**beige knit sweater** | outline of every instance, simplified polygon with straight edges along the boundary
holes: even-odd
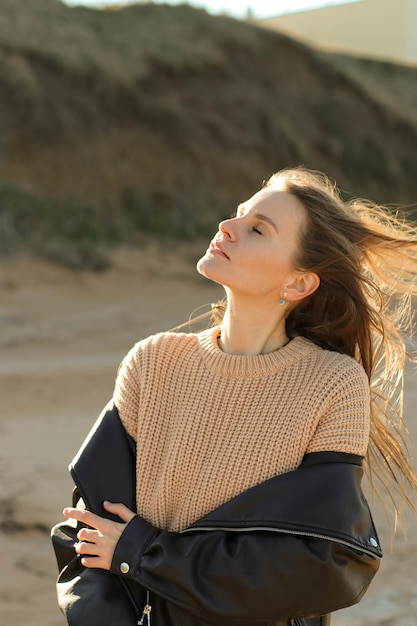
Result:
[[[160,333],[137,343],[123,361],[117,378],[114,399],[126,430],[137,440],[137,510],[146,520],[163,529],[179,531],[214,508],[246,489],[275,475],[296,469],[306,452],[339,451],[365,455],[369,435],[369,385],[363,369],[353,358],[319,348],[305,338],[297,337],[279,350],[265,355],[239,356],[223,353],[217,345],[217,328],[197,334]]]

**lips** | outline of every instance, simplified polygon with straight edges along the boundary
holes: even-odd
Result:
[[[229,259],[229,257],[225,251],[223,247],[218,241],[214,240],[210,243],[209,251],[213,253],[221,255],[226,258]]]

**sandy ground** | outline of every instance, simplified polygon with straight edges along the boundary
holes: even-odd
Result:
[[[56,606],[54,585],[57,572],[49,537],[49,528],[61,519],[61,509],[70,502],[71,483],[66,468],[102,407],[111,396],[116,369],[121,359],[134,342],[152,332],[170,328],[187,319],[191,310],[222,297],[222,290],[198,277],[193,268],[196,251],[191,249],[178,253],[150,245],[145,251],[118,251],[113,269],[103,274],[77,273],[45,263],[20,259],[0,264],[0,387],[2,411],[0,417],[0,545],[1,555],[0,586],[0,624],[26,626],[62,626],[65,622]],[[380,572],[362,602],[355,607],[334,614],[333,626],[361,625],[414,626],[417,622],[417,545],[416,520],[409,516],[405,519],[409,537],[396,536],[391,549],[387,519],[375,504],[375,516],[385,554]],[[406,414],[409,428],[417,439],[417,393],[416,376],[409,370],[406,383]]]

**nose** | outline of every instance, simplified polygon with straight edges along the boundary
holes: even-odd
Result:
[[[235,239],[234,222],[234,218],[229,218],[231,219],[227,219],[220,222],[218,227],[219,229],[220,234],[221,233],[226,237],[231,240]]]

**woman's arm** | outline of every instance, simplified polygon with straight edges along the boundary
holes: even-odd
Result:
[[[220,623],[237,620],[275,619],[327,613],[359,601],[379,567],[378,551],[367,541],[375,536],[369,512],[358,494],[350,494],[354,484],[350,479],[343,484],[343,466],[339,463],[330,463],[326,475],[338,475],[333,490],[344,490],[346,502],[359,502],[356,512],[350,504],[345,506],[352,519],[352,528],[355,535],[365,537],[355,545],[344,529],[337,535],[321,538],[319,532],[311,533],[305,523],[280,529],[264,527],[229,525],[228,529],[214,528],[207,530],[197,528],[180,533],[161,531],[121,505],[114,505],[108,508],[124,520],[124,524],[114,526],[86,511],[68,512],[69,516],[96,527],[100,544],[116,546],[110,564],[108,554],[103,562],[103,554],[83,558],[87,567],[105,567],[136,582],[203,620]],[[321,531],[324,537],[326,526],[333,516],[334,497],[329,497],[329,485],[323,484],[322,494],[318,490],[313,499],[322,523]],[[94,554],[91,545],[82,543],[81,554]],[[80,531],[80,537],[95,538]]]

